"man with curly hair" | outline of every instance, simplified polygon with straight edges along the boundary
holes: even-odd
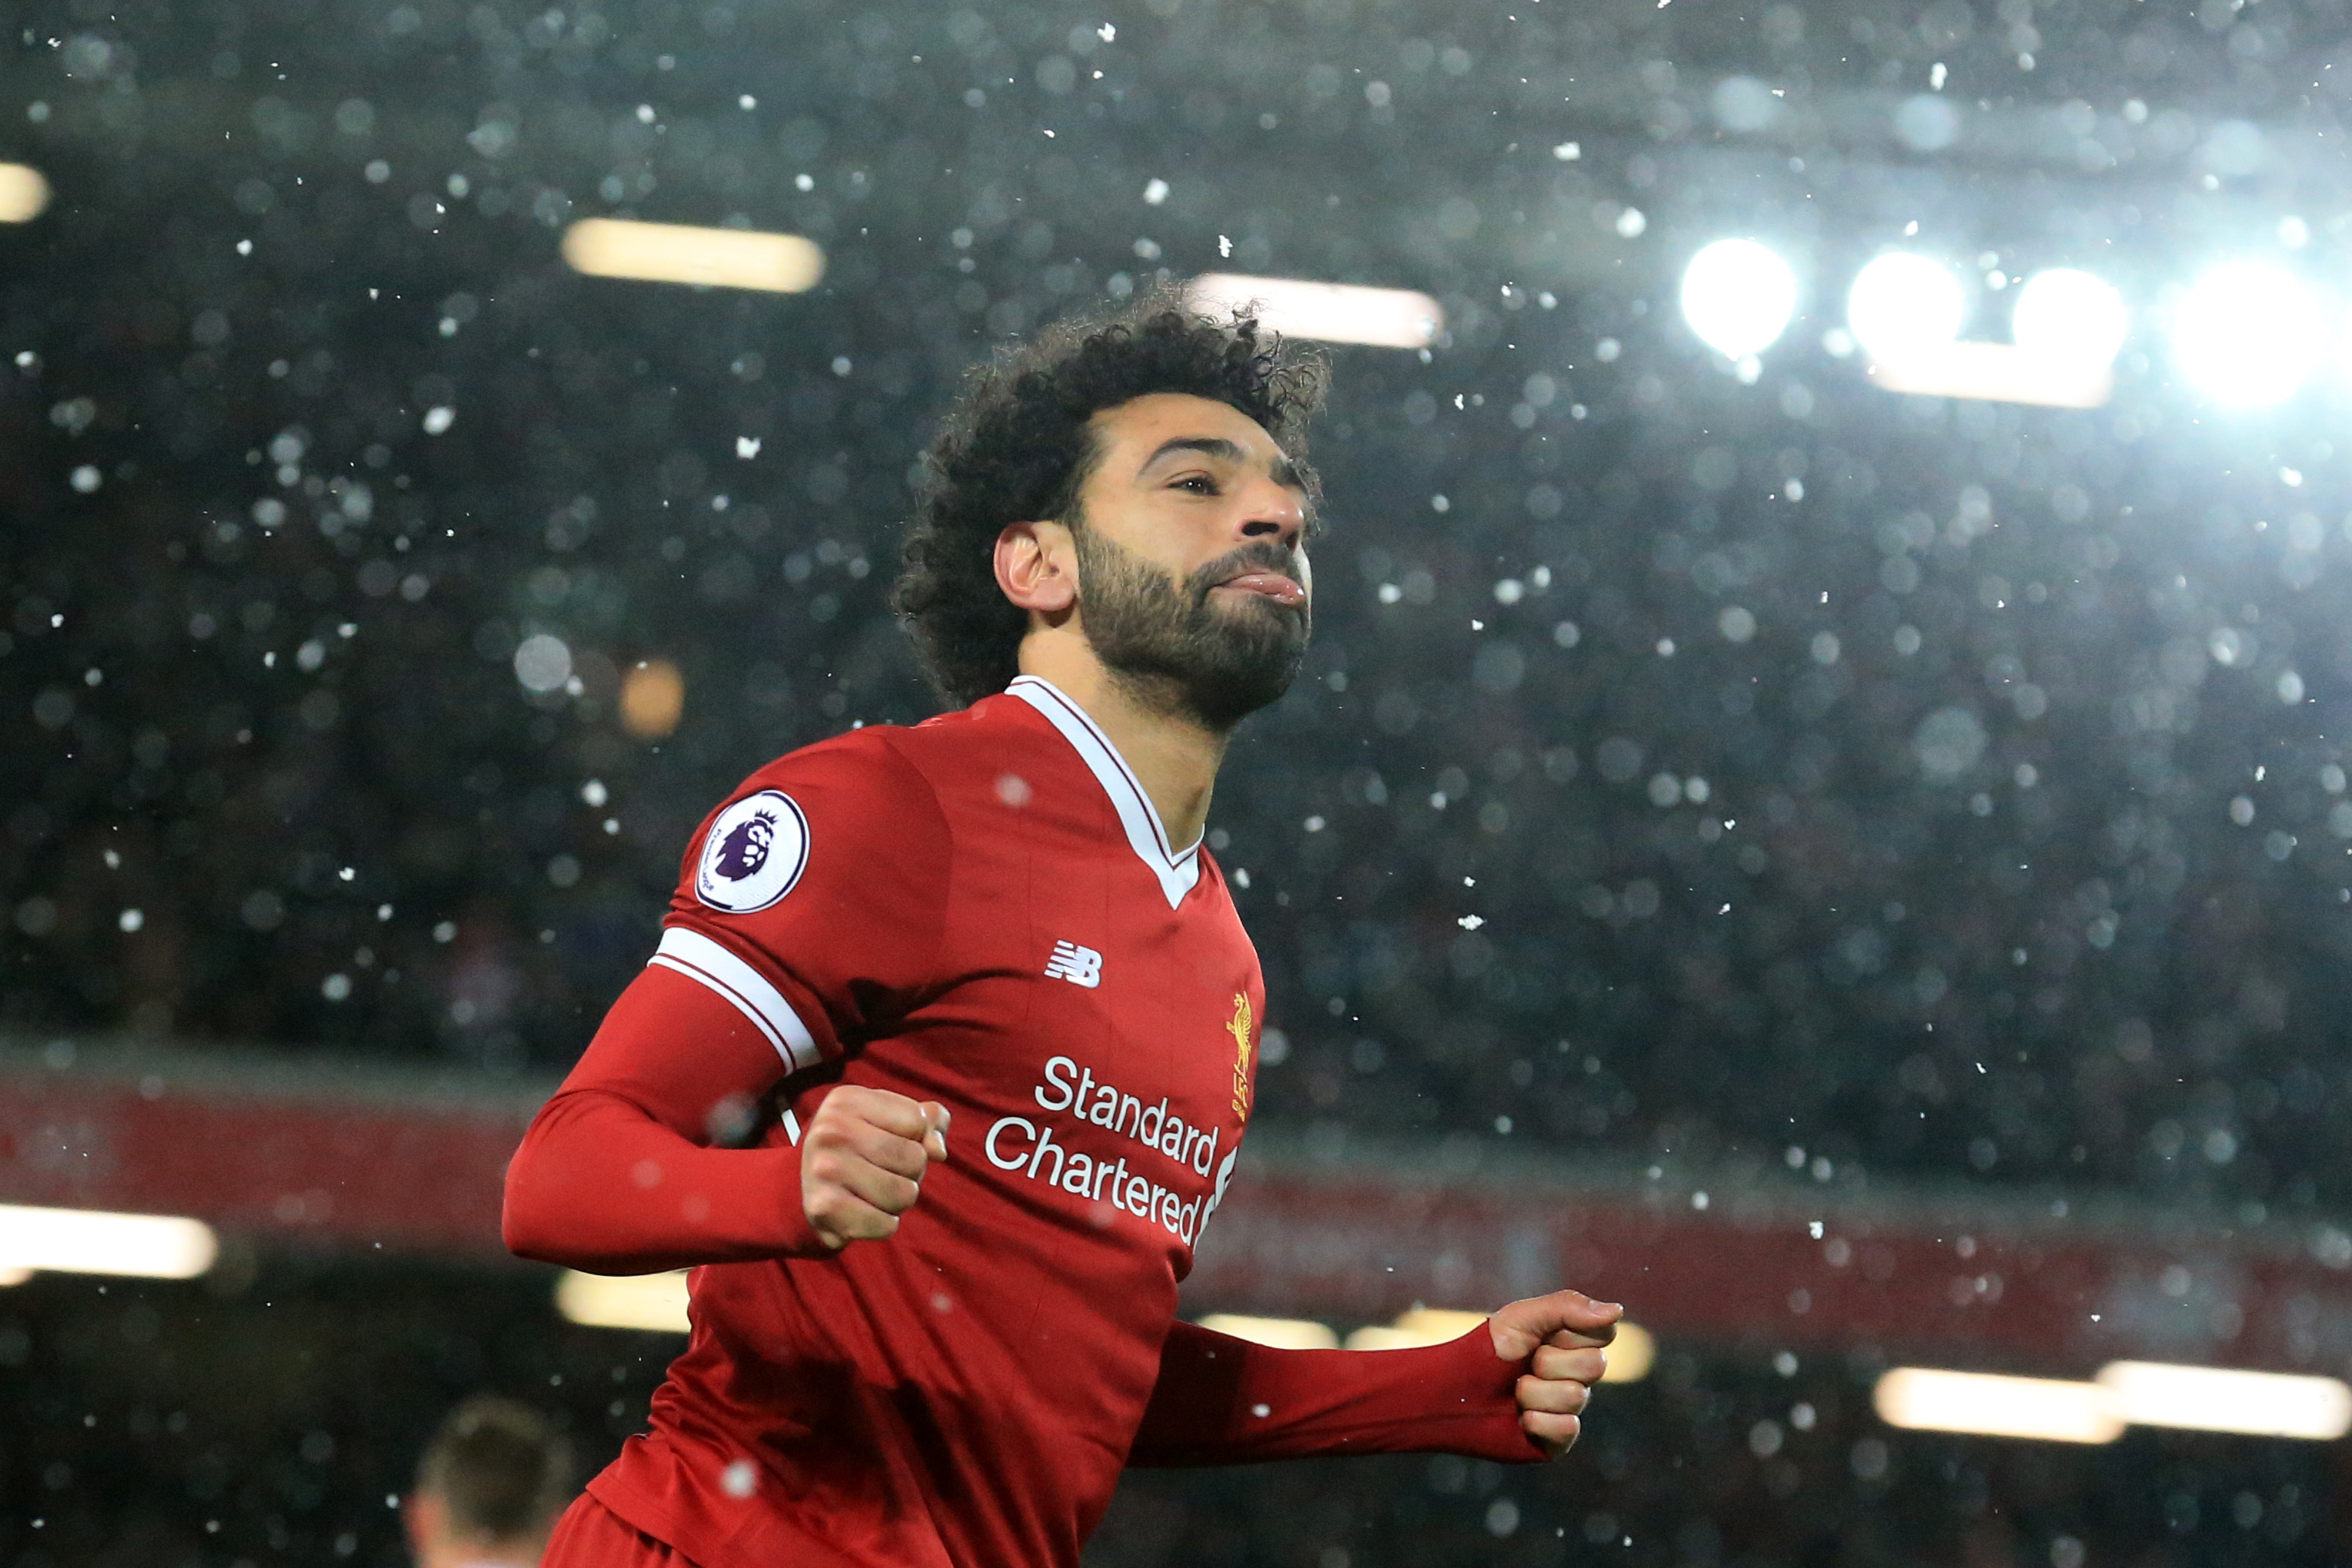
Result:
[[[1176,1321],[1177,1288],[1228,1184],[1254,1099],[1264,984],[1220,870],[1200,840],[1232,729],[1286,689],[1307,647],[1312,605],[1307,552],[1318,496],[1304,436],[1327,384],[1323,362],[1242,317],[1212,320],[1171,289],[1053,328],[976,374],[934,441],[895,600],[950,712],[912,728],[866,727],[798,751],[754,773],[696,834],[658,949],[532,1127],[508,1175],[506,1237],[520,1254],[610,1274],[691,1267],[692,1339],[655,1398],[651,1423],[564,1517],[545,1560],[555,1568],[608,1563],[1075,1566],[1125,1467],[1420,1450],[1532,1462],[1570,1446],[1619,1311],[1570,1290],[1511,1304],[1454,1343],[1380,1352],[1270,1350]]]

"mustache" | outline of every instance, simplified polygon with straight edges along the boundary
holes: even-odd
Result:
[[[1269,542],[1248,543],[1211,563],[1195,573],[1188,584],[1196,604],[1205,604],[1210,591],[1218,584],[1242,574],[1256,571],[1277,572],[1303,584],[1303,570],[1297,552]]]

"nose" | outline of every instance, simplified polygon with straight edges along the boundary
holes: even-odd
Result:
[[[1244,497],[1239,532],[1245,541],[1274,540],[1286,548],[1295,548],[1304,533],[1307,522],[1304,498],[1294,489],[1276,482],[1270,476],[1254,477]]]

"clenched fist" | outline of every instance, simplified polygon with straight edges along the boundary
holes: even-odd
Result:
[[[1565,1290],[1515,1302],[1493,1314],[1488,1322],[1497,1357],[1507,1362],[1531,1361],[1530,1371],[1517,1380],[1517,1394],[1522,1429],[1552,1458],[1565,1453],[1576,1441],[1591,1387],[1606,1371],[1606,1351],[1624,1310],[1620,1304],[1598,1302],[1576,1290]]]
[[[895,1233],[901,1216],[917,1203],[921,1180],[931,1163],[947,1160],[948,1109],[935,1101],[919,1102],[891,1091],[842,1085],[824,1098],[800,1142],[803,1209],[820,1241],[836,1252],[854,1240],[887,1238]]]

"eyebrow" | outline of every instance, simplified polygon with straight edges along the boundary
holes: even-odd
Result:
[[[1171,453],[1194,452],[1239,465],[1247,463],[1249,456],[1245,449],[1232,440],[1218,437],[1179,437],[1164,442],[1149,456],[1140,471],[1147,470]],[[1311,488],[1297,465],[1286,456],[1277,455],[1270,471],[1276,483],[1312,495]]]

